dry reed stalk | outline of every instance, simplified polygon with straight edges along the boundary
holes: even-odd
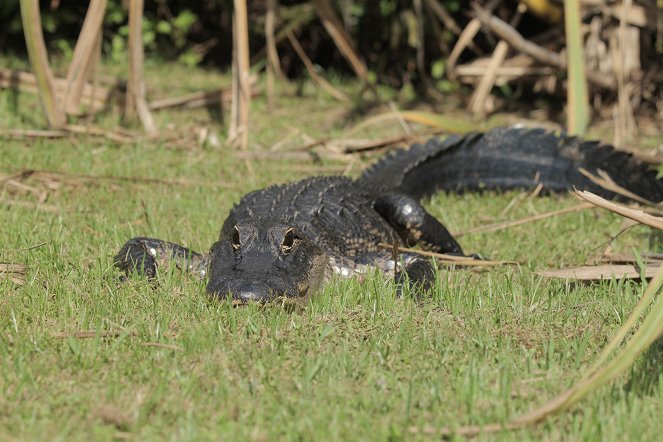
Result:
[[[66,112],[74,114],[78,112],[84,87],[95,69],[97,49],[100,48],[102,26],[107,4],[107,0],[91,0],[84,21],[83,26],[76,44],[71,62],[68,69],[66,81],[66,87],[63,99]]]
[[[424,28],[425,22],[422,0],[413,0],[413,4],[416,18],[416,33],[417,37],[416,52],[416,57],[415,59],[418,72],[424,86],[427,94],[438,101],[442,102],[445,98],[432,83],[427,73],[425,59],[425,48],[426,41]]]
[[[120,131],[113,131],[90,125],[83,125],[69,124],[64,127],[67,132],[78,134],[105,138],[112,141],[120,143],[135,143],[147,139],[156,139],[156,133],[150,134],[147,138],[124,133]]]
[[[396,250],[399,252],[404,252],[413,253],[424,256],[437,258],[437,263],[444,264],[473,267],[482,267],[503,265],[512,264],[519,264],[515,261],[493,260],[487,260],[477,259],[465,256],[452,255],[427,251],[404,247],[397,247],[393,244],[379,243],[378,246],[385,249]]]
[[[318,16],[321,20],[325,28],[344,57],[349,63],[355,73],[364,81],[366,85],[370,85],[371,83],[368,77],[368,71],[365,64],[355,49],[354,43],[336,14],[329,0],[313,0],[312,2]]]
[[[472,41],[481,28],[481,22],[477,19],[472,19],[465,27],[460,35],[447,60],[448,75],[451,79],[455,79],[457,77],[456,68],[456,64],[460,56],[464,50]]]
[[[7,279],[18,285],[22,285],[25,283],[25,279],[26,271],[27,267],[23,264],[13,263],[0,263],[0,279]]]
[[[139,345],[146,347],[153,347],[167,349],[179,351],[183,351],[183,347],[172,344],[169,344],[157,342],[144,342]]]
[[[40,242],[42,243],[35,244],[35,245],[22,248],[12,249],[0,249],[0,253],[15,253],[28,251],[39,248],[49,243],[45,242]]]
[[[408,134],[398,135],[391,137],[387,137],[375,140],[356,139],[348,138],[324,138],[312,141],[302,146],[287,149],[281,149],[281,145],[298,134],[292,133],[275,145],[269,151],[294,152],[310,151],[313,147],[323,146],[333,153],[340,154],[347,154],[362,153],[385,148],[391,146],[397,146],[408,145],[414,142],[426,140],[435,133],[428,133]]]
[[[156,133],[156,126],[146,100],[146,95],[143,66],[144,58],[142,35],[143,0],[130,0],[129,7],[129,36],[128,40],[129,60],[129,67],[125,108],[126,117],[131,117],[135,111],[138,115],[145,130],[148,134],[152,134]]]
[[[532,199],[537,197],[543,188],[543,184],[539,183],[531,192],[527,193],[519,193],[515,196],[511,200],[500,213],[498,217],[501,218],[505,216],[512,208],[516,206],[523,201]]]
[[[47,52],[43,37],[40,14],[39,4],[39,0],[20,0],[20,5],[21,15],[28,54],[35,77],[41,104],[45,114],[49,127],[56,129],[60,128],[66,123],[66,119],[57,97],[54,82],[54,78],[49,65]]]
[[[0,138],[61,138],[67,136],[67,134],[65,131],[57,130],[43,130],[21,129],[0,129]]]
[[[416,53],[415,60],[419,74],[423,82],[427,89],[430,87],[430,80],[426,72],[425,59],[425,39],[424,26],[423,5],[422,0],[412,0],[416,19]]]
[[[101,330],[97,331],[91,330],[93,331],[60,332],[51,332],[50,335],[53,338],[64,339],[68,338],[85,339],[93,338],[98,336],[104,338],[115,338],[124,335],[135,337],[139,335],[138,331],[134,330],[129,331],[123,330]]]
[[[292,32],[288,32],[286,35],[292,46],[307,70],[312,79],[324,90],[327,92],[333,97],[340,101],[350,101],[349,97],[342,92],[335,88],[325,79],[316,72],[312,62],[295,36]]]
[[[178,107],[182,107],[189,109],[209,106],[232,100],[232,84],[215,90],[195,92],[176,97],[172,97],[150,101],[149,106],[150,110],[154,111]],[[252,97],[258,93],[254,87],[257,81],[257,77],[253,76],[250,78],[251,94]]]
[[[609,201],[597,195],[587,191],[581,191],[575,190],[574,193],[578,197],[587,201],[591,204],[608,210],[633,220],[657,229],[663,230],[663,217],[654,216],[647,213],[640,209],[632,209],[620,204]]]
[[[497,44],[491,57],[490,62],[487,68],[483,73],[479,82],[470,100],[470,110],[475,118],[481,118],[485,116],[487,112],[486,100],[497,80],[497,72],[500,66],[504,61],[507,55],[509,49],[509,45],[505,41],[501,40]]]
[[[473,18],[466,26],[461,33],[447,60],[447,67],[450,79],[455,79],[457,75],[455,74],[456,62],[466,47],[468,47],[472,44],[474,38],[481,28],[481,23],[477,18]],[[485,7],[485,11],[492,12],[501,2],[501,0],[491,0]]]
[[[656,11],[656,26],[657,30],[656,37],[656,52],[659,54],[663,54],[663,0],[657,0]]]
[[[595,207],[590,203],[582,203],[577,205],[566,208],[530,216],[517,220],[500,222],[492,224],[477,227],[459,232],[454,232],[453,236],[458,237],[469,234],[490,232],[504,229],[541,220],[556,216],[575,212]]]
[[[7,88],[30,93],[39,93],[39,90],[36,76],[32,73],[16,70],[0,68],[0,88]],[[100,109],[105,107],[113,96],[116,95],[119,84],[116,82],[113,90],[100,86],[93,86],[88,83],[84,85],[81,100],[82,105],[89,106],[95,109]],[[53,79],[54,81],[56,95],[61,98],[63,96],[67,86],[66,80],[57,77]]]
[[[602,263],[617,264],[637,264],[638,260],[635,255],[623,253],[604,253],[598,261]],[[663,254],[653,253],[643,253],[640,257],[645,264],[656,263],[660,264],[663,259]],[[631,226],[640,224],[631,220],[624,220],[627,221],[632,222]]]
[[[97,88],[99,87],[99,80],[97,77],[97,70],[101,60],[102,54],[102,32],[99,32],[96,39],[94,52],[93,52],[90,63],[88,77],[92,78],[91,95],[95,96]],[[104,109],[104,106],[94,106],[95,103],[91,103],[89,107],[88,113],[93,113],[102,109]],[[84,84],[82,90],[83,93],[87,88],[91,88],[89,84]]]
[[[344,153],[360,153],[383,148],[389,146],[397,146],[405,144],[410,144],[419,140],[427,139],[435,134],[429,133],[424,134],[420,133],[416,134],[410,133],[373,140],[363,141],[344,140],[342,139],[337,141],[346,146],[342,149]]]
[[[309,175],[331,174],[338,175],[346,175],[343,173],[347,170],[347,166],[317,166],[313,165],[309,166],[305,165],[292,164],[287,166],[287,170],[290,172],[294,172]]]
[[[275,0],[267,0],[267,10],[265,16],[265,30],[267,54],[266,73],[266,92],[268,109],[273,110],[275,102],[274,91],[274,84],[275,68],[273,58],[274,53],[272,49],[276,49],[274,44],[273,46],[274,38],[275,4]]]
[[[496,46],[487,68],[477,87],[474,92],[470,101],[470,109],[475,117],[483,117],[486,113],[486,100],[495,83],[497,76],[497,70],[504,62],[508,53],[509,45],[501,39]],[[520,21],[527,8],[524,3],[519,3],[516,12],[509,22],[511,26],[516,27]]]
[[[397,106],[394,102],[393,100],[389,100],[388,105],[390,109],[396,116],[397,121],[403,130],[403,132],[407,134],[411,134],[413,131],[412,129],[407,122],[401,115],[399,110]]]
[[[502,20],[492,15],[485,8],[474,7],[476,17],[483,25],[500,38],[508,42],[511,47],[516,50],[528,55],[541,63],[566,70],[567,66],[567,61],[557,53],[544,48],[527,40],[518,32]],[[588,79],[601,88],[613,90],[616,88],[613,78],[598,72],[588,70],[586,73]]]
[[[620,10],[619,24],[617,32],[618,38],[615,39],[615,44],[613,48],[614,69],[617,80],[617,105],[616,122],[613,142],[616,145],[622,145],[626,144],[634,138],[636,134],[636,124],[633,109],[631,105],[630,98],[629,88],[627,83],[630,72],[626,72],[627,66],[627,54],[630,50],[627,37],[627,20],[628,12],[632,6],[632,0],[623,0]],[[639,48],[639,41],[636,39],[636,47]]]
[[[230,184],[222,181],[215,181],[195,180],[183,178],[161,178],[128,176],[106,175],[99,175],[71,173],[56,171],[30,170],[19,173],[22,175],[34,175],[47,178],[53,181],[75,183],[73,184],[88,183],[98,181],[126,182],[142,184],[168,185],[179,186],[200,186],[218,188],[229,188],[234,187]]]
[[[232,143],[239,142],[239,146],[244,150],[248,148],[249,134],[249,110],[251,94],[249,81],[250,77],[250,61],[248,31],[248,17],[246,0],[234,0],[233,25],[233,103],[231,111],[231,127],[229,132]]]
[[[464,120],[452,117],[449,117],[431,112],[421,111],[406,111],[388,112],[369,117],[358,123],[344,133],[346,137],[374,124],[378,124],[391,119],[403,120],[409,122],[431,127],[440,133],[455,134],[464,134],[476,130],[476,126]]]
[[[41,211],[49,213],[59,213],[60,209],[57,207],[52,205],[40,203],[34,203],[26,201],[11,200],[5,199],[0,197],[0,204],[10,206],[21,207],[33,210]]]
[[[426,7],[433,12],[436,17],[444,24],[445,28],[457,36],[461,34],[462,31],[452,16],[448,12],[444,6],[437,0],[424,0]]]
[[[593,182],[607,190],[626,197],[634,201],[647,205],[655,206],[657,204],[640,196],[619,185],[603,170],[598,170],[598,177],[583,168],[578,168],[579,172],[588,178]]]
[[[242,151],[232,154],[236,158],[246,160],[258,160],[271,159],[301,161],[314,161],[319,160],[320,155],[314,152],[297,150],[279,151],[259,151]],[[350,158],[344,159],[339,156],[335,159],[339,161],[343,161],[347,162],[351,161]],[[334,155],[329,154],[324,157],[330,156],[330,158]]]
[[[233,46],[231,64],[231,98],[230,121],[228,132],[228,137],[227,144],[234,145],[237,143],[238,137],[239,101],[240,103],[239,92],[238,72],[237,47],[236,24],[236,17],[233,13],[232,22],[232,40]]]
[[[572,134],[583,135],[587,130],[590,118],[589,100],[583,43],[581,27],[580,8],[578,0],[566,0],[564,3],[565,33],[567,52],[567,57],[566,61],[567,69],[567,131]]]
[[[290,12],[289,15],[293,18],[288,22],[284,24],[274,37],[274,43],[278,44],[287,38],[287,31],[294,32],[306,24],[312,21],[316,17],[312,5],[309,3],[302,3],[304,4],[295,5],[290,7],[280,6],[279,11],[286,9],[292,11],[293,9],[297,11],[297,13]],[[255,64],[260,60],[266,56],[267,48],[266,46],[253,54],[251,58],[251,64]],[[286,79],[284,74],[284,76],[284,82]]]
[[[431,29],[432,33],[431,41],[436,43],[441,55],[447,58],[451,50],[444,34],[443,28],[439,21],[435,20],[430,20]],[[433,13],[426,3],[426,8],[429,14],[433,14]]]
[[[278,9],[278,0],[267,0],[267,9],[265,19],[265,28],[266,44],[267,62],[266,66],[267,78],[267,95],[269,108],[273,108],[275,99],[274,94],[274,86],[275,76],[278,76],[281,80],[285,77],[281,69],[275,38],[275,30],[276,12]]]
[[[494,83],[497,86],[504,85],[509,81],[528,76],[551,76],[556,74],[557,70],[551,67],[507,66],[503,65],[495,68],[496,77]],[[489,66],[479,62],[486,59],[477,59],[475,61],[456,67],[455,74],[463,83],[475,84],[477,81],[476,77],[483,78]]]
[[[165,109],[169,109],[177,107],[183,107],[188,109],[198,107],[203,107],[218,104],[231,98],[228,93],[228,87],[226,87],[211,91],[204,91],[196,92],[175,97],[171,97],[158,100],[154,100],[149,103],[149,109],[152,111],[156,111]]]
[[[628,279],[638,279],[642,277],[649,279],[654,277],[661,263],[647,264],[641,272],[637,265],[620,264],[589,265],[570,268],[558,269],[549,269],[534,272],[538,275],[551,278],[569,279],[580,281],[595,281],[627,278]]]
[[[20,181],[17,181],[12,179],[8,179],[3,181],[3,190],[7,190],[9,194],[27,193],[31,194],[42,204],[47,198],[47,192],[42,189],[38,189],[32,186],[26,184]]]
[[[301,133],[300,129],[290,126],[288,128],[289,132],[282,138],[278,141],[273,144],[268,150],[273,151],[281,150],[287,143],[291,141],[296,137],[300,135]]]

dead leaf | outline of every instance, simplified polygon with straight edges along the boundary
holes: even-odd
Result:
[[[23,285],[25,282],[26,267],[24,264],[12,263],[0,263],[0,279],[8,279],[14,283],[18,285]]]

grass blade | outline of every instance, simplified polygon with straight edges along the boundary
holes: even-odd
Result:
[[[537,423],[554,414],[569,408],[586,396],[628,369],[633,363],[636,357],[649,347],[655,340],[663,334],[663,302],[657,302],[626,346],[618,353],[610,363],[601,369],[596,370],[597,366],[604,362],[619,344],[626,333],[639,318],[644,310],[652,301],[663,285],[663,263],[647,289],[640,302],[626,322],[620,329],[599,357],[598,361],[589,368],[578,382],[568,389],[549,401],[526,414],[505,423],[493,423],[481,426],[477,425],[466,426],[455,428],[447,428],[436,429],[428,427],[423,429],[411,428],[411,432],[422,432],[428,434],[474,436],[484,433],[488,433],[514,429]]]

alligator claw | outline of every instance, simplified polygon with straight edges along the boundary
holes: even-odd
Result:
[[[435,281],[435,271],[429,260],[416,259],[405,267],[405,269],[397,273],[395,277],[395,282],[397,285],[397,296],[402,297],[404,284],[409,283],[410,285],[410,291],[412,291],[418,295],[430,291],[434,285]]]

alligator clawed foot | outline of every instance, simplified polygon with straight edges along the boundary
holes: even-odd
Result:
[[[409,284],[409,292],[416,294],[419,297],[424,294],[429,292],[435,286],[435,271],[429,260],[417,259],[410,263],[401,271],[396,274],[395,279],[397,295],[400,299],[403,295],[404,285]]]
[[[114,259],[114,263],[117,268],[124,271],[127,276],[133,272],[151,279],[156,277],[157,271],[157,265],[155,257],[151,254],[149,249],[146,245],[144,239],[140,238],[133,238],[125,243]]]

